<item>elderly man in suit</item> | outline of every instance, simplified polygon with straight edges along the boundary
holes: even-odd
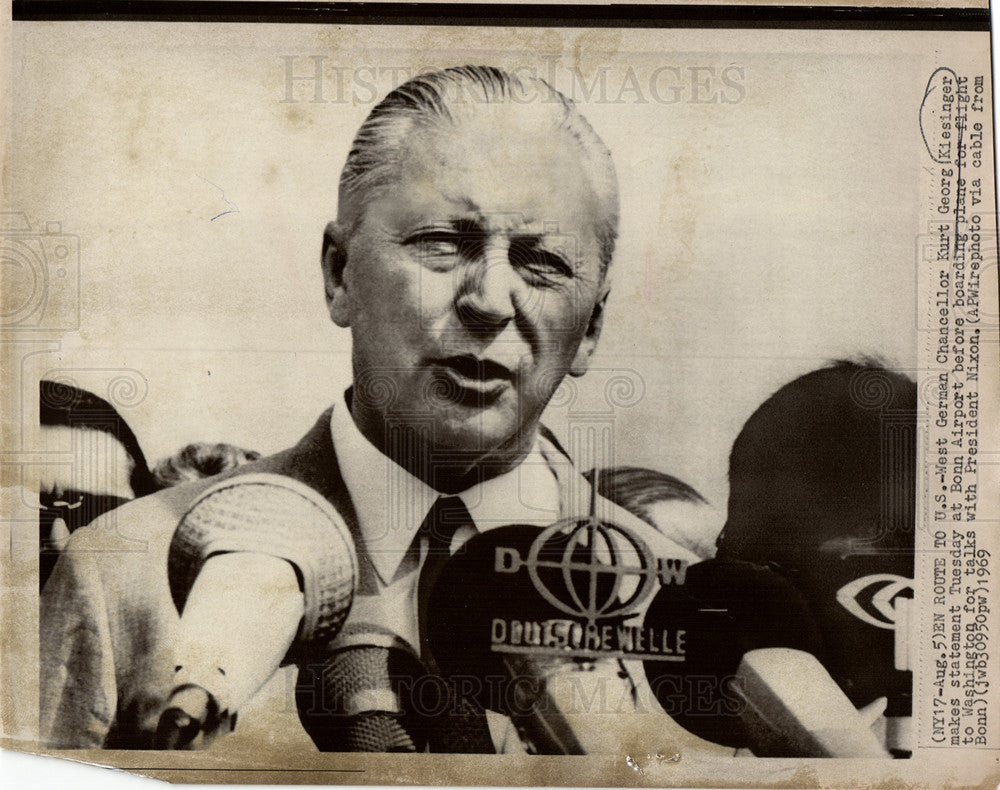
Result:
[[[334,324],[351,330],[354,383],[296,447],[232,472],[277,472],[307,484],[332,503],[352,531],[359,560],[359,588],[337,646],[369,642],[421,651],[420,574],[429,539],[422,526],[436,501],[457,498],[465,508],[464,523],[451,538],[451,551],[476,534],[511,522],[541,526],[586,512],[589,488],[539,419],[564,376],[583,376],[600,337],[618,217],[617,183],[609,151],[571,101],[545,83],[487,67],[461,67],[419,76],[391,92],[372,112],[359,130],[341,177],[338,216],[325,230],[322,258],[326,303]],[[177,521],[209,483],[197,481],[136,501],[76,534],[46,590],[42,615],[42,734],[52,746],[148,746],[148,722],[170,690],[177,617],[166,580],[166,552]],[[269,702],[257,700],[240,715],[242,729],[267,729],[272,743],[284,728],[300,728],[280,690]],[[694,555],[607,502],[616,519],[635,528],[659,556],[696,560]],[[506,736],[491,722],[492,744],[502,751]]]

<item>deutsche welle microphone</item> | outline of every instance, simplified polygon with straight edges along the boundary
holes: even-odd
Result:
[[[207,738],[236,713],[286,660],[325,646],[338,634],[350,608],[357,580],[357,563],[352,536],[343,520],[328,501],[311,488],[295,480],[275,474],[259,473],[233,476],[208,488],[181,518],[168,553],[168,576],[172,599],[181,615],[177,635],[175,684],[158,724],[153,748],[189,748],[200,734]]]
[[[887,756],[864,715],[858,712],[819,661],[823,642],[806,601],[790,582],[766,567],[735,560],[709,560],[689,567],[683,585],[663,587],[649,606],[643,623],[652,628],[668,627],[684,631],[684,661],[668,664],[648,660],[643,662],[650,685],[664,710],[686,729],[704,739],[733,747],[749,747],[757,756]]]
[[[630,622],[662,579],[683,574],[683,562],[656,559],[640,538],[610,522],[586,518],[561,521],[545,529],[518,524],[494,529],[473,538],[453,556],[440,575],[431,596],[430,647],[437,664],[459,695],[510,717],[530,751],[542,754],[609,753],[636,734],[629,729],[648,728],[648,718],[636,714],[635,687],[619,660],[650,655],[669,659],[679,648],[676,631],[650,630]]]

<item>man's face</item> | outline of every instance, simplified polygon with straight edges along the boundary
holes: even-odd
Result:
[[[385,439],[386,421],[430,427],[432,447],[488,456],[498,451],[522,452],[531,441],[543,409],[565,374],[582,375],[597,341],[605,292],[594,225],[600,210],[576,141],[536,119],[530,108],[484,104],[473,119],[415,135],[404,154],[399,180],[370,199],[353,231],[324,260],[330,313],[336,323],[352,328],[355,396],[352,412],[363,433]],[[331,226],[328,237],[341,232]]]

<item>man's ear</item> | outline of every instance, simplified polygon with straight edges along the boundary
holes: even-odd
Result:
[[[610,289],[610,282],[606,280],[602,283],[600,292],[593,309],[587,329],[570,367],[569,374],[575,377],[582,376],[588,370],[590,359],[598,343],[603,326],[604,312],[606,303]]]
[[[344,272],[347,261],[347,236],[338,222],[330,221],[324,231],[322,254],[321,258],[324,282],[325,296],[329,314],[334,323],[345,328],[350,326],[350,301],[344,279]]]

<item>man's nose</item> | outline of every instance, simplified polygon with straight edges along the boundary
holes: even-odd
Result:
[[[484,247],[480,260],[469,268],[463,290],[457,301],[457,310],[464,324],[474,330],[494,330],[502,327],[515,318],[520,289],[523,285],[523,281],[513,266],[509,256],[510,248],[506,242],[494,242]]]

